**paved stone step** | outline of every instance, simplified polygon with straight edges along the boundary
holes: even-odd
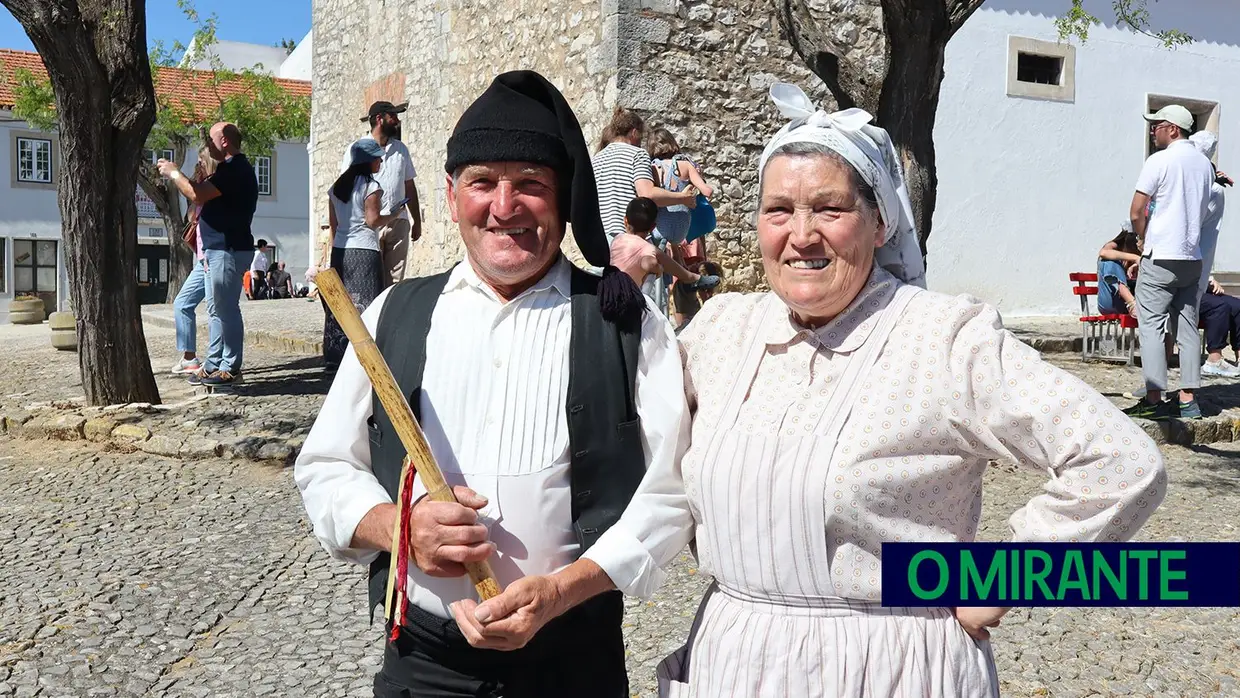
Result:
[[[1228,272],[1214,272],[1212,275],[1219,285],[1221,285],[1226,293],[1232,295],[1240,295],[1240,271],[1230,271]]]

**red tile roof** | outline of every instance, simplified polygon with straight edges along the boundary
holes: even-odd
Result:
[[[218,97],[210,87],[209,80],[211,73],[207,71],[186,70],[177,68],[158,68],[153,78],[157,95],[176,103],[188,102],[196,108],[205,112],[213,111],[218,105],[218,99],[242,92],[244,86],[238,82],[221,84],[218,88]],[[46,77],[46,69],[37,53],[0,48],[0,108],[11,108],[15,103],[16,72],[23,67],[39,77]],[[276,83],[295,96],[310,96],[312,83],[306,81],[283,79],[276,79]]]

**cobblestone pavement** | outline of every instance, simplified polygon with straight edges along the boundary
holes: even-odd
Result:
[[[288,468],[246,461],[212,459],[189,462],[146,455],[109,453],[84,442],[65,443],[52,459],[43,443],[0,439],[0,641],[0,696],[122,696],[239,698],[243,696],[366,697],[379,654],[379,630],[366,622],[362,569],[331,561],[312,539]],[[1148,695],[1163,696],[1237,695],[1240,615],[1235,609],[1015,610],[994,633],[1004,696]],[[1172,485],[1168,499],[1141,535],[1143,539],[1236,540],[1240,509],[1240,444],[1213,448],[1167,448]],[[630,601],[626,624],[633,694],[653,697],[653,665],[683,640],[705,583],[685,554],[673,566],[670,580],[652,602]],[[1039,489],[1041,475],[997,466],[988,474],[981,538],[1001,541],[1006,535],[1006,517]]]
[[[206,395],[188,385],[185,376],[172,376],[168,370],[181,356],[175,349],[175,331],[147,324],[144,329],[162,402],[159,406],[136,406],[116,411],[80,409],[82,393],[77,353],[52,349],[47,326],[0,325],[0,346],[4,347],[7,370],[0,373],[0,414],[49,411],[69,416],[83,415],[92,421],[85,425],[85,438],[95,438],[96,417],[106,429],[121,425],[131,426],[137,435],[125,438],[157,454],[191,458],[222,454],[238,457],[286,460],[299,448],[312,423],[329,385],[318,356],[289,354],[249,345],[246,349],[243,382],[228,394]],[[53,404],[58,410],[41,410]]]
[[[366,622],[362,570],[331,561],[312,539],[288,468],[246,460],[166,458],[146,453],[119,453],[81,440],[65,444],[0,438],[0,696],[366,696],[379,653],[379,630]],[[1015,610],[994,633],[1004,696],[1164,695],[1168,696],[1238,695],[1240,615],[1235,609]],[[147,326],[146,331],[166,408],[120,417],[174,432],[217,432],[235,438],[282,432],[294,440],[308,430],[327,386],[313,357],[247,348],[247,386],[236,395],[197,398],[182,379],[165,375],[176,357],[171,330]],[[1173,485],[1166,502],[1143,532],[1142,539],[1236,540],[1240,509],[1240,443],[1166,450]],[[625,625],[634,695],[653,696],[654,664],[683,641],[706,580],[697,575],[687,553],[674,563],[670,580],[652,602],[631,600]],[[0,338],[10,370],[0,374],[0,411],[81,397],[76,354],[51,350],[47,326],[2,326]],[[1041,475],[996,465],[988,475],[981,539],[1005,539],[1007,516],[1040,489]],[[1073,354],[1047,356],[1124,405],[1131,400],[1121,395],[1140,383],[1139,369],[1083,363]],[[1216,408],[1240,406],[1240,384],[1208,380],[1201,398]]]

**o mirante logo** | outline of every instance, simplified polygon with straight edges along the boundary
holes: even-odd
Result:
[[[890,606],[1240,606],[1240,543],[884,543],[882,547],[882,605]]]

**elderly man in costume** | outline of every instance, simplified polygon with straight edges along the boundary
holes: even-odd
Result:
[[[860,109],[831,114],[816,111],[799,88],[778,84],[771,93],[783,113],[794,120],[767,145],[759,167],[758,241],[771,292],[715,296],[681,335],[686,389],[693,414],[691,444],[682,462],[650,471],[623,516],[592,549],[599,559],[639,560],[610,552],[640,548],[649,554],[637,564],[602,566],[608,581],[628,593],[649,597],[660,580],[659,570],[695,535],[700,570],[715,577],[687,646],[664,661],[658,671],[664,696],[796,698],[883,696],[997,696],[999,685],[988,638],[1007,608],[902,608],[881,606],[882,543],[896,541],[972,541],[977,531],[983,474],[990,459],[1007,459],[1052,477],[1044,490],[1009,518],[1017,541],[1124,541],[1136,533],[1165,495],[1166,476],[1157,446],[1120,410],[1084,383],[1049,364],[1003,329],[997,311],[973,299],[932,293],[918,286],[923,270],[898,160],[887,135]],[[528,607],[516,598],[533,580],[477,607],[470,637],[485,646],[487,628],[513,608]],[[576,562],[561,572],[571,599],[608,585]]]
[[[362,316],[415,413],[459,504],[429,501],[419,481],[406,481],[412,530],[408,541],[392,542],[403,447],[350,347],[295,467],[295,476],[317,539],[336,558],[371,566],[371,609],[382,602],[393,549],[408,551],[411,564],[403,584],[409,608],[393,609],[382,669],[375,679],[375,696],[628,696],[620,594],[574,583],[572,575],[544,576],[568,566],[595,579],[602,567],[641,565],[641,559],[595,558],[589,548],[619,517],[647,469],[671,469],[688,435],[680,358],[670,329],[625,273],[610,267],[589,154],[576,117],[558,90],[535,72],[504,73],[465,111],[447,145],[448,202],[466,249],[465,261],[442,275],[403,281],[381,294]],[[491,627],[492,649],[473,648],[457,625],[477,623],[476,594],[462,564],[485,560],[523,608]],[[606,269],[602,279],[577,269],[560,250],[569,223],[587,262]],[[589,590],[591,598],[570,608],[559,584]],[[611,553],[646,557],[642,549]]]

